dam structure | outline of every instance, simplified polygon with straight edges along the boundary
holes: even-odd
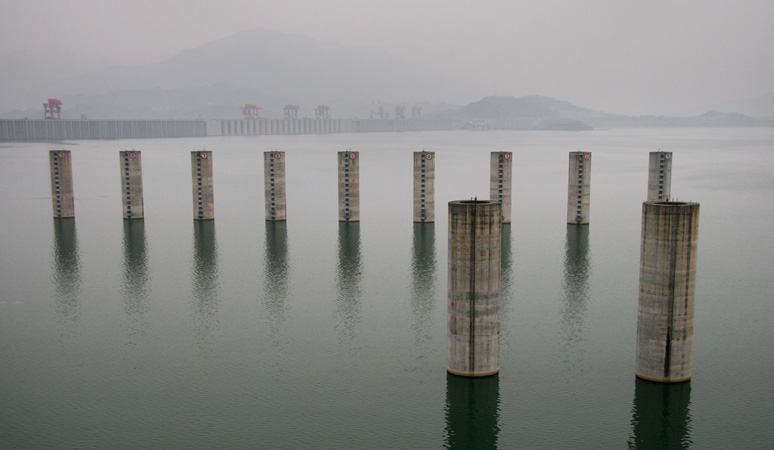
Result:
[[[53,218],[70,218],[74,217],[74,205],[73,182],[71,150],[51,150],[49,155],[52,196]]]
[[[414,152],[413,157],[413,221],[417,223],[430,223],[435,221],[434,217],[435,195],[435,152]]]
[[[672,157],[672,152],[658,152],[649,152],[648,190],[647,197],[647,201],[669,201],[671,193]]]
[[[285,164],[285,152],[275,151],[270,152],[264,152],[264,176],[265,198],[265,220],[270,221],[286,221],[286,187]]]
[[[360,218],[359,160],[359,152],[344,151],[338,153],[338,220],[341,222],[359,222]]]
[[[446,119],[361,119],[241,119],[177,120],[50,120],[4,119],[0,120],[0,141],[48,141],[104,139],[172,138],[226,136],[291,135],[342,133],[379,132],[433,131],[457,129],[454,121]]]
[[[590,203],[591,152],[569,152],[569,167],[567,207],[567,223],[581,225],[589,223]]]
[[[123,213],[123,219],[140,219],[144,218],[144,209],[141,156],[141,151],[132,150],[119,152]]]
[[[490,199],[495,200],[500,202],[502,206],[502,223],[511,223],[512,185],[512,158],[513,156],[511,152],[491,152],[490,161]]]
[[[194,220],[210,220],[214,219],[214,199],[212,151],[203,151],[191,151],[192,177],[193,205],[193,216]]]
[[[668,383],[685,381],[691,378],[695,286],[699,214],[699,204],[686,202],[644,202],[642,208],[642,224],[636,355],[636,376],[648,380]]]
[[[470,377],[479,377],[497,374],[499,370],[500,294],[501,270],[501,202],[488,200],[449,201],[447,330],[447,371],[451,374]]]

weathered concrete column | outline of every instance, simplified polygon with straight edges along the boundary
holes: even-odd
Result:
[[[500,284],[501,266],[501,204],[497,201],[466,200],[449,202],[448,275],[447,340],[448,356],[448,373],[465,376],[485,376],[499,373]]]
[[[490,199],[500,201],[502,205],[502,223],[511,223],[512,183],[512,152],[491,152],[490,161]]]
[[[286,220],[286,186],[285,163],[285,152],[273,151],[275,152],[264,152],[264,174],[265,196],[265,219],[271,221],[282,221]]]
[[[339,221],[344,222],[356,222],[360,220],[359,177],[359,152],[345,151],[343,152],[338,152],[338,179]]]
[[[692,348],[695,282],[699,215],[699,204],[678,202],[645,202],[643,205],[636,357],[636,375],[641,378],[661,382],[678,382],[691,379],[691,352]]]
[[[648,190],[647,201],[669,201],[671,192],[672,152],[659,152],[650,152],[649,157]]]
[[[590,202],[591,152],[569,152],[569,176],[568,187],[567,224],[589,224]]]
[[[214,219],[214,202],[213,179],[213,172],[212,151],[191,151],[192,173],[193,205],[193,214],[194,220],[209,220]]]
[[[49,154],[52,195],[53,218],[69,218],[74,217],[74,204],[73,181],[71,155],[71,151],[67,150],[51,150]]]
[[[434,152],[423,152],[414,152],[413,163],[414,171],[413,222],[434,222],[434,215],[435,157]]]
[[[141,151],[119,151],[119,156],[121,179],[121,185],[123,209],[123,219],[140,219],[144,218],[143,188],[142,179]]]

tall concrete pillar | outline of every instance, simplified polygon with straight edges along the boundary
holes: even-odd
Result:
[[[209,220],[214,219],[214,200],[212,151],[191,151],[192,173],[193,207],[193,214],[194,220]]]
[[[589,224],[590,202],[591,152],[569,152],[569,176],[568,187],[567,224]]]
[[[264,174],[265,196],[265,219],[271,221],[282,221],[286,220],[286,189],[285,166],[285,152],[273,151],[275,152],[264,152]]]
[[[671,192],[672,152],[659,152],[650,152],[649,157],[648,190],[647,201],[669,201]]]
[[[678,382],[691,379],[691,354],[692,348],[695,282],[699,215],[699,204],[678,202],[645,202],[643,205],[636,357],[636,376],[647,380],[663,382]]]
[[[434,215],[435,157],[434,152],[423,152],[414,152],[413,164],[414,172],[413,222],[434,222]]]
[[[133,151],[120,151],[119,156],[121,179],[121,185],[123,209],[123,219],[140,219],[144,218],[143,188],[142,179],[142,175],[141,152],[132,150]]]
[[[339,221],[344,222],[356,222],[360,220],[359,177],[359,152],[345,151],[343,152],[338,152],[338,179]]]
[[[52,195],[53,218],[69,218],[74,217],[74,204],[73,181],[71,155],[71,151],[67,150],[51,150],[49,154]]]
[[[453,201],[449,203],[448,273],[447,336],[448,362],[447,369],[451,374],[474,377],[492,375],[499,372],[500,285],[501,265],[501,205],[498,201],[470,200],[466,201]]]
[[[512,183],[512,152],[491,152],[490,161],[490,199],[496,201],[500,201],[502,205],[502,223],[511,223]]]

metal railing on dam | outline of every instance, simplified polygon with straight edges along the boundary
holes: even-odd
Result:
[[[57,140],[164,138],[251,135],[323,134],[332,133],[387,132],[448,130],[455,129],[455,121],[443,119],[421,119],[417,120],[381,119],[260,119],[256,120],[236,119],[194,120],[38,120],[15,119],[11,120],[0,120],[0,141],[59,141]]]

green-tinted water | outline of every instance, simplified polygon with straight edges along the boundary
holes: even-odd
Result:
[[[246,137],[194,139],[1,144],[0,151],[0,441],[5,448],[655,448],[769,448],[774,440],[774,392],[769,385],[774,366],[774,318],[771,227],[774,222],[774,129],[693,129],[689,130],[603,130],[588,132],[458,132]],[[634,367],[641,204],[646,195],[648,151],[674,151],[672,196],[701,203],[692,382],[668,386],[634,380]],[[447,201],[488,196],[489,151],[514,151],[513,223],[503,229],[501,374],[490,379],[468,380],[446,375]],[[566,226],[567,152],[579,149],[594,152],[590,226]],[[361,223],[340,225],[336,219],[336,151],[361,151]],[[146,220],[122,221],[117,152],[126,149],[143,150]],[[52,220],[47,151],[54,148],[72,149],[76,200],[74,220]],[[436,151],[436,224],[412,224],[412,151]],[[215,222],[192,222],[189,151],[203,148],[214,151]],[[262,151],[287,151],[288,222],[264,222]]]

